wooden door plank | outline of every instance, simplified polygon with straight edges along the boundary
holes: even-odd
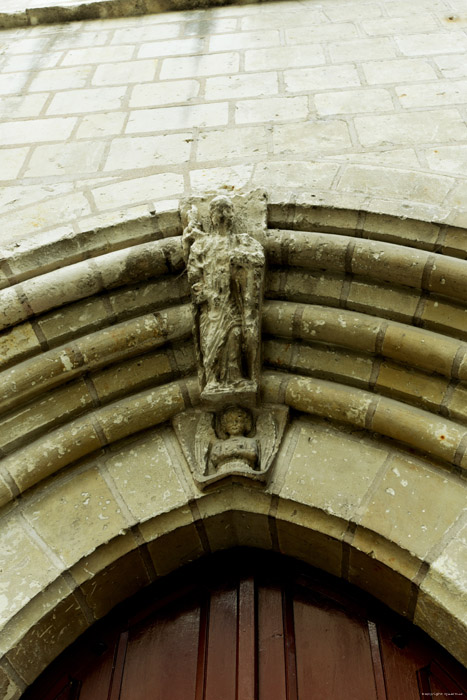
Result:
[[[209,624],[206,676],[205,700],[236,700],[237,654],[237,631],[238,597],[237,586],[213,592],[211,598]]]
[[[255,622],[256,614],[255,585],[254,579],[251,577],[240,581],[238,592],[238,623],[237,646],[237,700],[256,700],[257,674],[256,633],[256,626]]]
[[[149,621],[143,621],[138,625],[130,629],[125,666],[119,700],[168,700],[195,700],[200,616],[200,605],[193,603],[190,607],[172,609]]]
[[[259,700],[287,700],[286,689],[285,664],[285,645],[284,620],[282,606],[282,592],[279,587],[259,586],[258,593],[258,682]]]
[[[434,660],[430,665],[429,671],[430,673],[429,678],[432,694],[440,693],[444,693],[446,697],[454,697],[458,700],[467,700],[467,684],[462,688],[460,684],[454,680],[447,670],[441,665]]]
[[[422,645],[413,645],[412,641],[400,631],[398,626],[390,627],[380,623],[379,630],[380,647],[386,682],[386,689],[388,700],[398,700],[402,697],[406,700],[420,700],[419,680],[417,682],[417,674],[418,670],[428,666],[430,661],[430,656]],[[421,696],[427,698],[430,696]]]
[[[120,700],[120,695],[121,687],[125,664],[128,641],[129,634],[126,629],[120,636],[118,643],[112,677],[110,687],[109,696],[109,700]]]
[[[113,673],[115,652],[111,646],[99,657],[97,657],[95,663],[91,665],[76,677],[81,680],[81,688],[79,694],[76,695],[76,700],[108,700],[109,696],[109,690]]]
[[[377,626],[372,620],[367,620],[370,646],[376,690],[376,695],[378,700],[387,700],[387,698],[382,660]]]
[[[377,699],[368,631],[366,620],[348,616],[345,611],[333,606],[332,602],[328,605],[300,597],[294,601],[298,688],[300,700],[373,700]]]
[[[297,658],[296,649],[296,639],[294,615],[294,603],[291,591],[285,590],[282,597],[283,603],[284,635],[285,661],[285,668],[287,695],[287,700],[298,700],[299,695],[298,688]]]
[[[208,632],[209,628],[210,600],[210,596],[206,596],[201,602],[200,615],[200,621],[198,643],[198,651],[196,677],[195,700],[204,700],[205,698],[207,659]]]

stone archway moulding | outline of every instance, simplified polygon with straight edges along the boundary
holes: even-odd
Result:
[[[15,698],[81,632],[138,589],[188,561],[238,544],[276,550],[303,560],[359,585],[417,624],[467,664],[465,590],[466,520],[464,476],[467,463],[467,334],[465,321],[467,292],[467,231],[439,224],[295,202],[267,204],[263,192],[232,194],[233,215],[224,194],[211,224],[207,207],[213,195],[182,204],[182,214],[172,211],[11,253],[0,265],[0,380],[0,495],[5,578],[1,585],[0,686],[7,699]],[[247,303],[224,310],[230,323],[217,323],[215,311],[197,294],[200,268],[204,291],[211,268],[205,262],[213,226],[232,228],[233,252],[218,238],[216,256],[249,261],[239,278],[228,284]],[[222,361],[203,365],[210,336],[223,345]],[[262,325],[262,364],[255,353]],[[251,267],[252,259],[261,261],[262,250],[268,267]]]

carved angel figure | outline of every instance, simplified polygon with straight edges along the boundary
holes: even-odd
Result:
[[[270,467],[281,442],[289,410],[284,406],[268,404],[258,408],[248,409],[238,405],[232,405],[218,412],[206,411],[195,409],[178,414],[173,420],[174,429],[194,477],[200,488],[230,475],[237,475],[251,478],[257,481],[265,481]]]
[[[195,341],[199,363],[199,371],[203,399],[242,391],[256,393],[259,368],[260,324],[260,314],[265,258],[261,244],[248,234],[234,234],[233,229],[234,210],[232,202],[227,196],[219,195],[211,201],[209,211],[211,226],[209,232],[204,232],[198,220],[196,206],[188,214],[188,223],[183,233],[183,246],[192,296]]]
[[[217,419],[217,431],[214,430],[212,417],[211,421],[211,428],[207,430],[204,426],[197,436],[196,448],[201,452],[199,456],[206,465],[206,473],[211,473],[221,470],[235,471],[238,467],[255,470],[259,468],[260,446],[256,438],[251,436],[253,425],[251,414],[242,407],[231,406],[224,410]]]

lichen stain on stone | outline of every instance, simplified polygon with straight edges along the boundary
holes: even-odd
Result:
[[[73,364],[69,356],[65,353],[61,353],[63,354],[60,354],[59,358],[64,368],[64,371],[71,371],[73,368]]]

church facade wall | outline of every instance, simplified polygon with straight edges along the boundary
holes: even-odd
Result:
[[[0,694],[12,700],[75,638],[119,602],[183,564],[221,550],[243,545],[282,552],[354,583],[421,627],[465,664],[467,539],[465,503],[467,340],[466,324],[467,194],[467,5],[457,0],[363,2],[283,2],[9,28],[0,32],[1,155],[0,312],[0,553],[3,578],[0,587]],[[209,189],[234,194],[264,188],[269,198],[260,386],[262,401],[288,407],[289,422],[265,486],[236,476],[202,491],[174,431],[173,417],[198,406],[199,395],[188,288],[181,245],[180,198]]]

